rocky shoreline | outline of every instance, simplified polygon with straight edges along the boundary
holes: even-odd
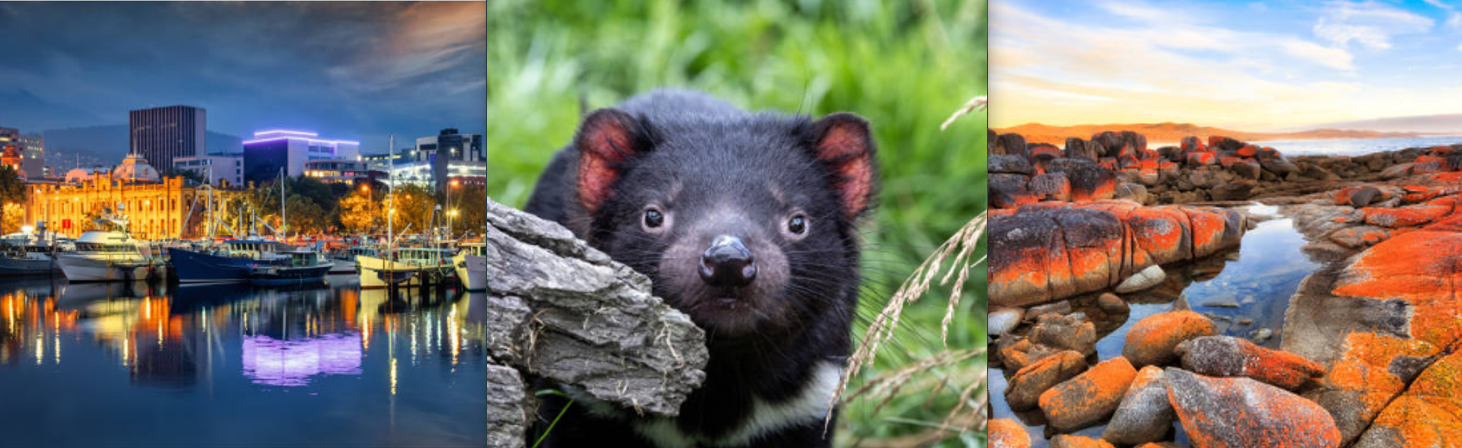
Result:
[[[1031,446],[1025,427],[1045,425],[1050,446],[1173,446],[1171,429],[1176,421],[1195,447],[1279,446],[1462,446],[1462,301],[1455,288],[1462,263],[1462,145],[1416,148],[1353,157],[1325,156],[1284,157],[1275,150],[1223,137],[1185,138],[1181,145],[1149,149],[1143,135],[1127,132],[1103,132],[1088,140],[1070,139],[1064,147],[1027,143],[1017,134],[991,135],[990,326],[998,359],[992,360],[1007,375],[1006,401],[1022,421],[992,420],[989,446]],[[1222,262],[1258,220],[1240,209],[1257,201],[1277,206],[1305,238],[1304,254],[1319,264],[1288,301],[1277,351],[1214,330],[1215,317],[1188,311],[1181,298],[1168,311],[1141,319],[1127,332],[1120,356],[1099,360],[1094,343],[1117,328],[1103,321],[1124,320],[1131,293],[1165,285],[1163,272]],[[1107,426],[1100,439],[1069,434],[1100,423]],[[1256,342],[1270,335],[1250,334]]]

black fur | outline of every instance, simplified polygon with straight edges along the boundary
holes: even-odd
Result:
[[[526,211],[565,225],[590,244],[652,279],[655,294],[688,314],[706,331],[711,356],[705,383],[688,398],[675,422],[682,432],[718,439],[740,426],[751,412],[753,395],[770,404],[789,400],[803,390],[819,360],[841,364],[850,351],[850,335],[860,280],[856,220],[870,208],[852,210],[842,191],[848,171],[837,168],[850,157],[819,158],[818,146],[830,123],[849,123],[862,130],[866,149],[852,157],[866,157],[868,182],[855,192],[870,204],[876,190],[876,155],[866,123],[848,113],[819,120],[768,112],[749,113],[706,95],[689,91],[659,90],[633,98],[613,109],[590,114],[575,141],[555,155],[528,202]],[[756,285],[729,290],[708,288],[694,275],[697,259],[688,255],[723,233],[746,239],[761,265]],[[546,446],[650,446],[624,421],[594,417],[576,403],[549,433]],[[599,202],[581,199],[580,164],[585,146],[605,142],[615,160],[610,169],[617,174]],[[829,446],[820,420],[768,434],[749,445],[761,447]],[[536,438],[562,410],[566,400],[550,397],[541,402]],[[624,139],[601,139],[589,126],[609,115],[629,136]],[[652,230],[642,223],[647,205],[663,208],[667,225]],[[809,223],[805,234],[788,233],[787,218],[800,211]],[[717,306],[714,297],[733,297],[748,305],[740,309]]]

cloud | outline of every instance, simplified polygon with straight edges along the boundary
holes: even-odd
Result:
[[[1355,42],[1367,48],[1382,50],[1392,48],[1391,37],[1397,35],[1429,32],[1435,24],[1435,20],[1373,1],[1353,2],[1340,1],[1327,3],[1324,14],[1319,18],[1312,29],[1316,36],[1343,47]]]

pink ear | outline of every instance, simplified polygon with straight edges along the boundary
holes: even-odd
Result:
[[[832,183],[840,197],[842,207],[848,218],[855,219],[869,208],[876,186],[877,168],[875,158],[876,150],[867,121],[852,113],[840,112],[826,116],[815,123],[815,133],[814,156],[827,167],[832,175]]]
[[[596,110],[586,117],[575,138],[575,144],[580,154],[578,170],[577,191],[580,202],[589,214],[595,213],[611,193],[611,187],[618,178],[624,162],[648,148],[643,131],[637,121],[627,113],[613,108]]]

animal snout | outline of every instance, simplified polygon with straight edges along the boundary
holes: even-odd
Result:
[[[757,269],[755,265],[753,255],[738,237],[726,235],[720,235],[714,239],[710,246],[703,252],[699,272],[702,280],[709,285],[720,287],[732,287],[749,285],[755,278]]]

